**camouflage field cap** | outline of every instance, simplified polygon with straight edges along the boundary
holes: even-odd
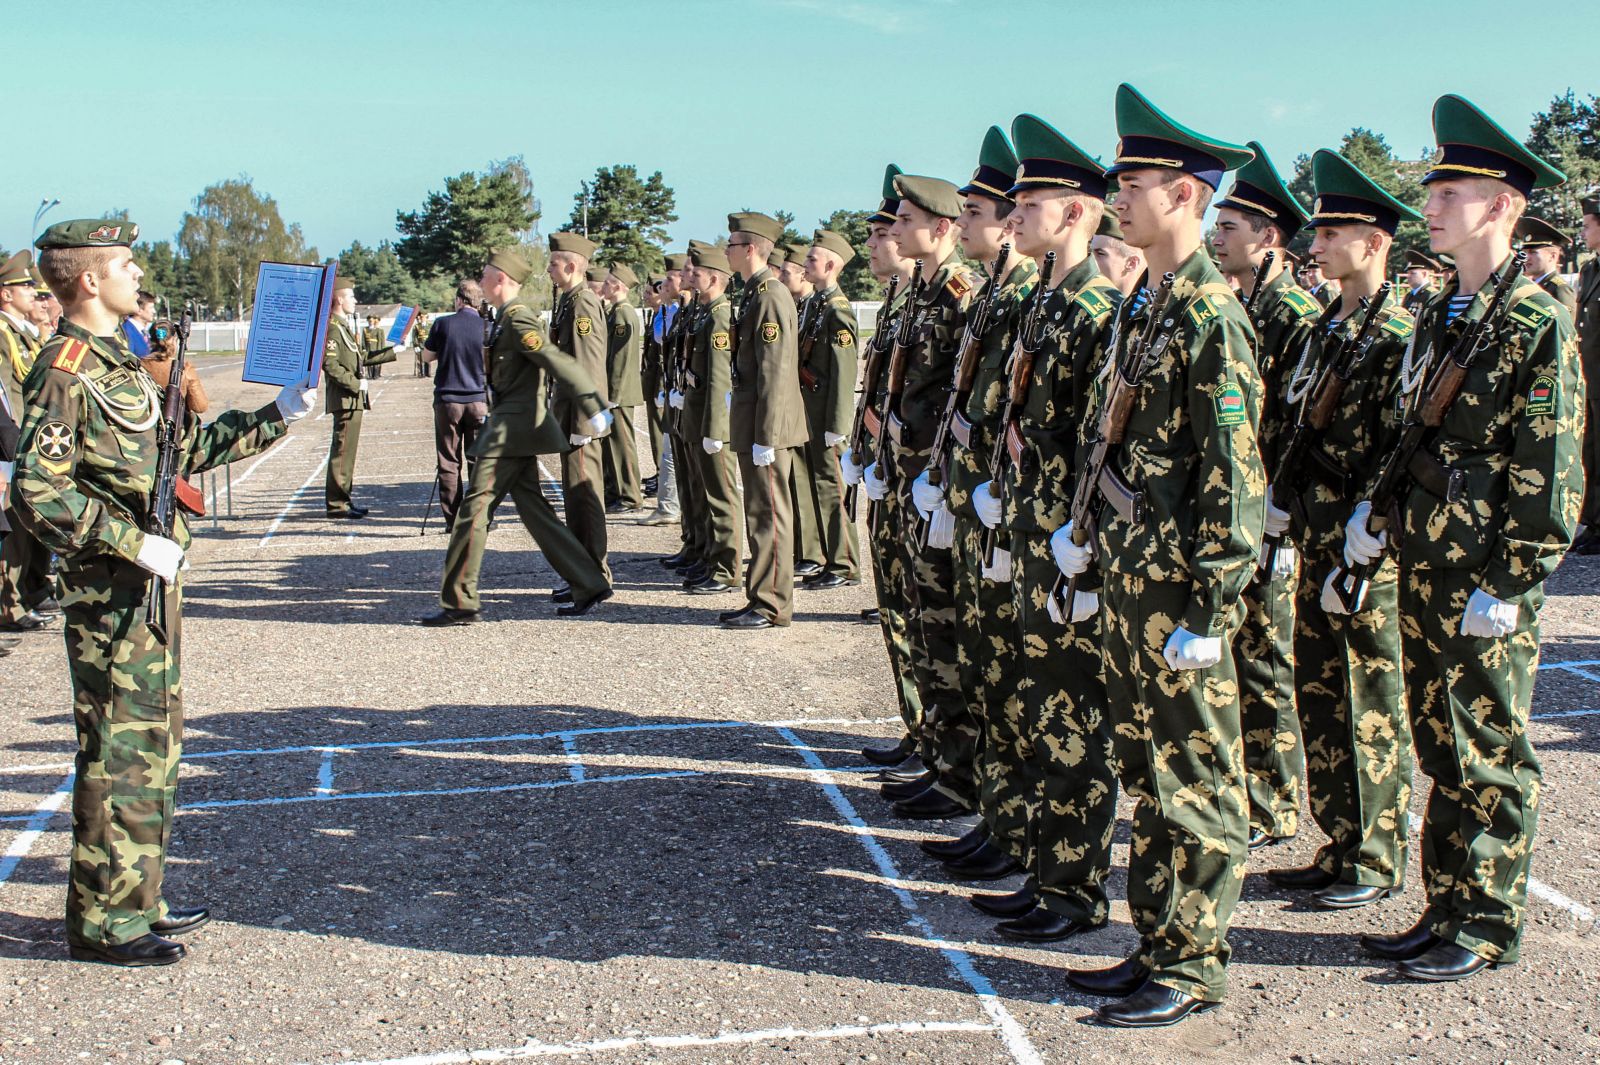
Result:
[[[1202,134],[1171,119],[1130,84],[1122,83],[1117,90],[1115,109],[1119,139],[1113,163],[1106,173],[1110,176],[1133,170],[1151,168],[1174,169],[1192,175],[1215,189],[1219,188],[1224,174],[1249,162],[1253,154],[1249,148]]]
[[[855,250],[845,238],[836,232],[825,229],[819,229],[814,232],[813,244],[821,247],[839,256],[844,264],[848,264],[855,256]]]
[[[1214,206],[1228,207],[1258,215],[1276,226],[1288,237],[1298,232],[1309,219],[1309,215],[1276,170],[1262,145],[1252,140],[1248,145],[1255,157],[1238,170],[1234,185]]]
[[[1435,102],[1432,118],[1438,152],[1422,183],[1475,177],[1487,177],[1501,180],[1526,196],[1534,189],[1553,188],[1566,182],[1566,175],[1528,149],[1474,104],[1459,95],[1447,94]]]
[[[986,134],[980,150],[978,165],[968,183],[958,190],[962,196],[982,195],[1000,201],[1009,201],[1009,191],[1013,185],[1018,163],[1017,155],[1006,135],[999,126],[991,126]]]
[[[34,247],[41,250],[92,247],[128,247],[136,240],[139,232],[137,224],[130,221],[78,219],[58,223],[47,228],[34,243]]]
[[[962,198],[956,185],[943,179],[918,175],[902,175],[895,179],[895,188],[902,199],[937,217],[953,219],[960,215],[962,208]]]
[[[1306,225],[1315,228],[1362,223],[1374,225],[1393,236],[1401,221],[1421,221],[1421,215],[1391,195],[1340,154],[1327,149],[1319,149],[1313,156],[1312,169],[1315,200],[1312,216]]]
[[[1009,194],[1014,196],[1019,191],[1030,188],[1058,188],[1078,191],[1102,199],[1107,195],[1108,185],[1104,169],[1099,160],[1083,150],[1044,120],[1034,115],[1025,113],[1016,117],[1012,124],[1012,138],[1016,146],[1018,162]]]

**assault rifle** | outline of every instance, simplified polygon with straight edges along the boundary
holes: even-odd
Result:
[[[191,304],[187,304],[176,325],[177,353],[171,364],[169,380],[163,393],[161,417],[157,429],[157,463],[146,533],[176,541],[177,510],[197,517],[204,515],[204,498],[181,472],[184,430],[188,409],[184,378],[187,367],[187,345],[192,325]],[[149,585],[146,615],[147,626],[159,642],[167,644],[166,582],[160,576],[152,576]]]
[[[822,322],[826,315],[826,304],[819,292],[807,301],[804,307],[811,309],[814,316],[802,327],[799,345],[799,381],[802,388],[814,392],[818,391],[821,383],[815,372],[810,369],[809,364],[811,355],[819,338]]]
[[[1039,328],[1056,261],[1056,252],[1047,253],[1041,265],[1039,276],[1021,323],[1007,366],[1008,388],[988,466],[990,495],[997,499],[1003,497],[1007,459],[1020,466],[1023,446],[1018,420],[1025,406],[1038,349],[1043,340]],[[997,543],[997,528],[985,527],[982,546],[984,565],[992,565]]]
[[[882,373],[884,359],[893,336],[893,325],[888,312],[899,289],[900,277],[896,275],[891,278],[886,298],[879,313],[879,325],[873,336],[864,370],[861,399],[857,407],[848,443],[853,458],[859,461],[869,426],[869,417],[875,420],[875,412],[870,411],[870,402]],[[845,495],[844,506],[852,521],[856,515],[857,485],[851,485]]]
[[[918,305],[926,289],[926,280],[923,274],[923,259],[915,260],[913,284],[897,322],[879,399],[878,426],[874,461],[885,481],[889,481],[893,455],[890,440],[899,417],[899,401],[903,393],[912,346],[916,341],[918,318]],[[883,507],[869,507],[869,524],[875,533]]]
[[[1264,257],[1262,262],[1254,271],[1251,291],[1248,298],[1243,302],[1243,309],[1248,320],[1253,308],[1266,284],[1269,272],[1276,258],[1276,251],[1268,251]]]

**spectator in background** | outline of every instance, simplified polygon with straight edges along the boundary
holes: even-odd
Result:
[[[134,354],[144,358],[149,356],[152,350],[146,338],[146,334],[150,329],[155,318],[154,312],[156,297],[148,291],[140,289],[137,294],[137,309],[123,321],[122,328],[130,348]]]
[[[464,495],[462,467],[488,415],[485,363],[484,322],[477,308],[483,303],[483,291],[476,280],[462,280],[456,288],[453,313],[436,320],[427,336],[422,355],[427,362],[437,364],[434,389],[434,412],[439,503],[447,531],[452,527]]]
[[[169,318],[152,321],[149,327],[144,367],[160,388],[165,389],[170,382],[173,364],[178,348],[178,338],[175,324]],[[183,383],[187,409],[197,415],[205,412],[209,406],[208,399],[192,362],[185,361]]]

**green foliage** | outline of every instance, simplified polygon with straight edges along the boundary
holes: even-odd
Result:
[[[183,216],[176,242],[187,263],[193,293],[210,313],[242,318],[253,302],[258,265],[263,260],[294,262],[316,261],[316,249],[307,247],[298,224],[286,226],[273,199],[257,192],[247,174],[206,187],[194,200],[194,209]]]
[[[674,192],[664,181],[659,169],[642,181],[634,164],[619,164],[596,169],[593,180],[580,182],[568,226],[572,230],[584,232],[599,245],[595,258],[603,264],[626,263],[641,276],[660,272],[664,267],[664,247],[669,238],[666,226],[677,220]]]
[[[840,289],[850,300],[870,300],[882,298],[882,289],[868,268],[868,253],[866,242],[870,234],[869,219],[871,212],[863,210],[837,210],[825,219],[820,220],[819,226],[838,233],[847,240],[856,251],[856,256],[843,269],[840,279]]]
[[[1400,160],[1381,134],[1363,127],[1356,127],[1343,137],[1337,151],[1386,191],[1408,206],[1419,209],[1427,196],[1420,180],[1427,168],[1427,157],[1412,161]],[[1414,248],[1428,253],[1429,245],[1425,227],[1418,223],[1402,223],[1396,235],[1391,256],[1391,270],[1396,269],[1406,251]],[[1300,155],[1295,160],[1293,177],[1287,181],[1290,188],[1307,206],[1315,200],[1310,155]],[[1314,233],[1307,228],[1290,242],[1290,250],[1304,260],[1307,255]]]
[[[492,249],[522,242],[540,216],[526,169],[518,158],[497,164],[500,168],[484,174],[468,172],[446,180],[443,192],[430,192],[419,211],[397,212],[396,227],[402,238],[394,247],[400,261],[415,277],[477,278]]]
[[[1530,200],[1530,213],[1571,234],[1581,226],[1580,198],[1600,183],[1600,98],[1592,95],[1583,101],[1569,88],[1565,93],[1554,98],[1547,110],[1534,115],[1526,145],[1565,173],[1569,181],[1559,188],[1535,191]]]
[[[390,242],[384,241],[376,248],[365,247],[360,241],[356,241],[339,256],[339,274],[353,280],[358,301],[370,304],[399,303],[421,306],[425,309],[436,310],[450,307],[455,285],[460,279],[439,275],[419,280],[405,268]]]

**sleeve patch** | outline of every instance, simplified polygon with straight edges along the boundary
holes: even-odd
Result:
[[[40,427],[34,439],[34,449],[43,458],[59,462],[70,456],[75,446],[75,435],[72,429],[62,421],[53,420]]]
[[[1198,327],[1219,316],[1219,312],[1210,296],[1201,296],[1192,303],[1188,310],[1188,315],[1193,325]],[[1219,403],[1221,398],[1219,393]]]
[[[1286,305],[1301,319],[1320,316],[1322,309],[1315,299],[1298,287],[1286,289],[1282,296],[1282,302]]]
[[[52,363],[53,368],[71,374],[78,373],[83,361],[91,350],[88,344],[76,338],[69,338],[64,343]]]
[[[761,327],[761,336],[764,343],[773,343],[777,341],[780,335],[780,328],[778,323],[774,322],[764,322]]]
[[[1219,426],[1228,427],[1242,424],[1247,420],[1245,400],[1242,390],[1236,383],[1230,382],[1219,389],[1214,398],[1216,421]]]
[[[854,346],[854,336],[849,330],[841,329],[836,334],[836,344],[840,347],[850,347]]]
[[[1382,325],[1382,330],[1402,340],[1408,339],[1414,331],[1414,320],[1408,315],[1401,315],[1392,316]]]
[[[544,342],[544,336],[537,330],[530,330],[520,334],[520,339],[525,350],[532,352],[536,352],[542,349]]]
[[[718,351],[726,351],[730,349],[730,334],[726,331],[717,331],[712,334],[711,344],[712,349]]]
[[[1533,382],[1528,393],[1525,414],[1529,417],[1553,415],[1555,410],[1557,391],[1557,384],[1552,376],[1540,374]]]
[[[1537,328],[1549,319],[1554,316],[1554,312],[1530,300],[1525,300],[1512,308],[1507,313],[1507,317],[1511,320],[1530,328]]]
[[[593,322],[591,318],[586,316],[576,318],[575,326],[577,335],[585,337],[589,336],[593,331]]]

